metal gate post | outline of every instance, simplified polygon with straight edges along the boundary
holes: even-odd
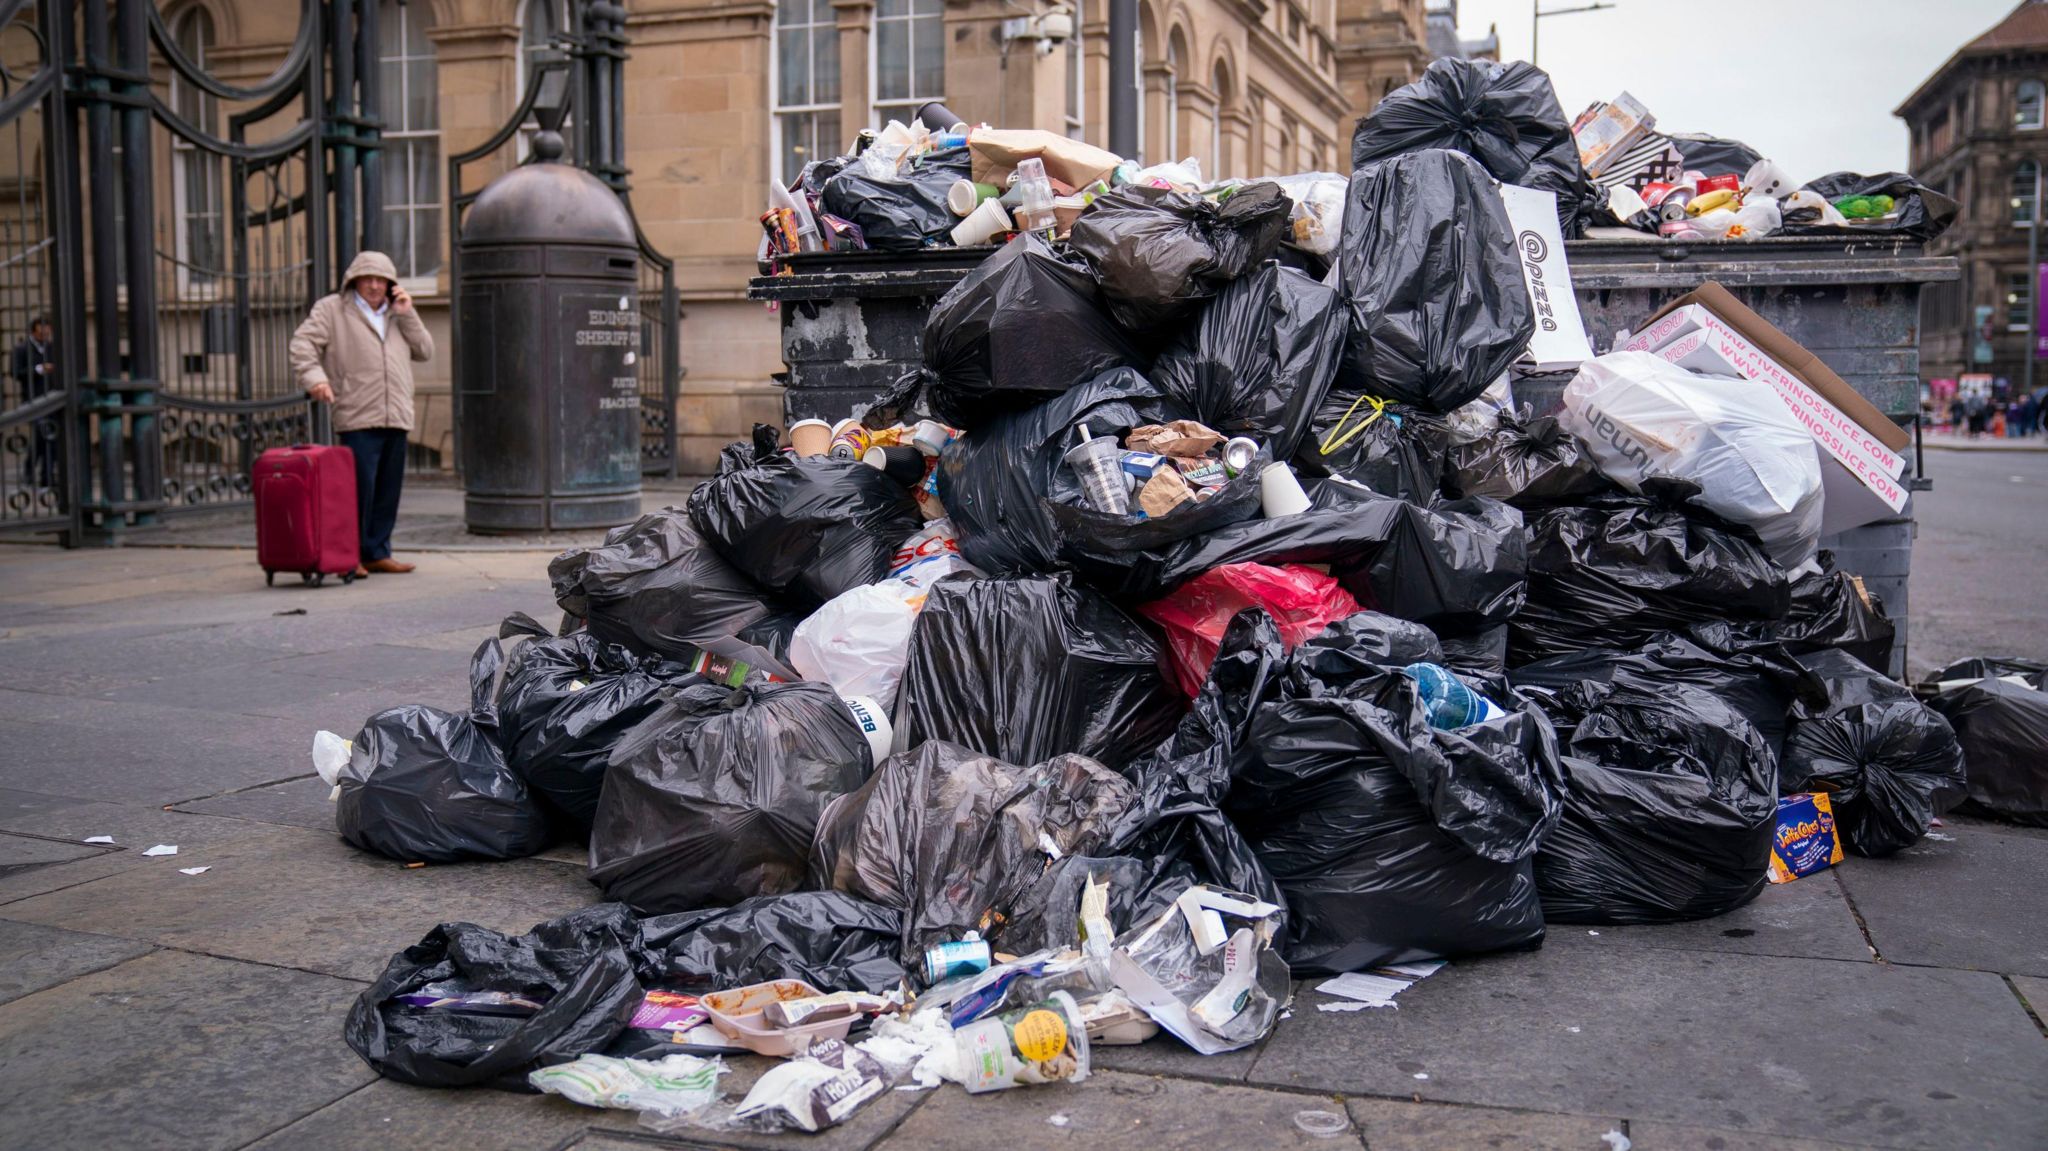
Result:
[[[68,522],[59,542],[68,549],[81,546],[85,533],[85,503],[90,493],[90,476],[82,465],[86,457],[86,429],[81,384],[88,345],[85,332],[85,281],[78,257],[85,251],[79,167],[80,134],[77,116],[63,75],[73,63],[76,0],[45,0],[39,13],[48,66],[60,72],[43,103],[46,138],[44,164],[47,193],[46,215],[54,242],[48,248],[47,273],[56,325],[57,376],[66,399],[59,443],[60,495]]]
[[[120,83],[126,242],[129,358],[126,402],[132,439],[133,507],[136,524],[153,523],[162,497],[162,452],[157,415],[157,391],[160,380],[157,341],[156,256],[154,240],[154,176],[149,59],[149,0],[116,0],[116,33]]]

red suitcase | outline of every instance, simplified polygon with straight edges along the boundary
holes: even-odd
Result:
[[[271,584],[277,572],[297,572],[306,584],[320,585],[328,574],[339,574],[345,583],[352,582],[359,559],[359,531],[354,457],[348,448],[301,444],[263,451],[255,464],[253,482],[259,562]]]

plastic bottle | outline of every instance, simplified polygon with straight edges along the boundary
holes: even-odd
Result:
[[[1024,231],[1035,231],[1052,228],[1055,224],[1053,188],[1040,159],[1034,157],[1021,160],[1017,166],[1015,176],[1021,202],[1017,217],[1019,228]]]
[[[1414,680],[1423,699],[1431,726],[1440,729],[1453,729],[1465,727],[1502,717],[1506,714],[1489,699],[1470,688],[1452,672],[1438,664],[1419,662],[1405,666],[1403,672]]]

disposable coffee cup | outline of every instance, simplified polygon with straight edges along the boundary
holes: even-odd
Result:
[[[907,487],[915,485],[922,480],[927,459],[924,453],[915,447],[897,446],[869,447],[862,455],[861,461],[868,466],[872,467]]]
[[[956,181],[949,187],[947,202],[950,211],[955,215],[963,218],[971,214],[980,202],[997,197],[997,189],[991,184],[980,184],[964,178]]]
[[[1064,460],[1080,480],[1084,497],[1091,506],[1100,511],[1116,515],[1129,514],[1129,491],[1120,464],[1119,448],[1115,436],[1088,437],[1065,454]],[[1081,430],[1086,434],[1085,424]]]
[[[1013,225],[1008,213],[997,199],[990,199],[980,202],[969,215],[953,228],[950,234],[956,246],[975,246],[990,243],[997,234],[1013,230]]]
[[[1260,475],[1262,509],[1266,518],[1282,518],[1311,510],[1312,503],[1289,466],[1284,463],[1275,462],[1267,465]]]
[[[941,454],[951,438],[951,430],[937,421],[928,419],[919,422],[913,430],[912,441],[913,446],[926,455],[936,456]]]
[[[829,449],[833,434],[831,425],[820,419],[805,419],[797,421],[790,426],[789,433],[792,446],[798,456],[809,457],[825,455]]]
[[[867,739],[870,747],[874,764],[879,765],[888,757],[894,737],[893,725],[885,712],[872,697],[856,696],[842,696],[842,700]]]

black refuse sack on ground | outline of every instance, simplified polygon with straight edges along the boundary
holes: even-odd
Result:
[[[1853,221],[1843,225],[1815,224],[1790,224],[1783,230],[1791,234],[1859,234],[1876,233],[1926,240],[1939,236],[1955,219],[1959,210],[1956,201],[1903,173],[1889,172],[1870,175],[1839,171],[1808,182],[1804,187],[1832,203],[1856,195],[1888,195],[1894,198],[1894,214],[1881,220]]]
[[[1350,388],[1332,386],[1312,418],[1309,433],[1303,436],[1295,453],[1294,464],[1304,478],[1342,476],[1381,494],[1424,505],[1436,499],[1442,488],[1446,453],[1450,447],[1450,429],[1442,417],[1409,405],[1389,404]]]
[[[1510,667],[1591,647],[1635,649],[1659,631],[1681,630],[1694,623],[1729,621],[1762,622],[1783,619],[1791,608],[1790,580],[1751,533],[1682,502],[1695,487],[1681,481],[1649,481],[1644,498],[1615,491],[1591,497],[1581,506],[1553,508],[1533,515],[1529,524],[1528,601],[1511,622]]]
[[[1591,648],[1521,666],[1509,674],[1515,685],[1549,702],[1562,698],[1564,711],[1574,715],[1590,710],[1610,687],[1629,686],[1653,695],[1668,686],[1683,685],[1704,689],[1720,697],[1762,734],[1775,757],[1788,735],[1788,714],[1815,714],[1826,705],[1827,689],[1812,672],[1780,649],[1765,645],[1716,649],[1675,634],[1659,634],[1635,650]],[[1546,703],[1554,720],[1558,712]]]
[[[1358,169],[1350,180],[1339,252],[1340,285],[1351,327],[1338,385],[1445,414],[1476,398],[1526,350],[1535,330],[1534,315],[1507,213],[1484,168],[1464,154],[1438,149],[1395,156]]]
[[[1064,753],[1082,755],[1115,769],[1158,746],[1184,714],[1181,695],[1162,677],[1159,642],[1137,620],[1098,594],[1059,576],[943,581],[931,588],[914,629],[900,691],[896,720],[906,747],[914,749],[931,740],[945,740],[1013,764],[1039,764]]]
[[[1347,334],[1347,320],[1337,292],[1299,272],[1271,263],[1225,287],[1156,359],[1149,377],[1157,390],[1208,426],[1228,436],[1247,436],[1258,441],[1275,459],[1289,459],[1300,445],[1332,382]]]
[[[1964,751],[1968,795],[1956,810],[2036,827],[2048,827],[2048,692],[1995,677],[2001,664],[2035,683],[2039,675],[2027,675],[2017,661],[2001,661],[1983,669],[1994,676],[1933,694],[1929,704],[1948,719]],[[1974,668],[1950,667],[1922,684],[1925,690],[1942,681],[1966,678]]]
[[[1557,748],[1549,721],[1531,704],[1513,698],[1504,681],[1480,682],[1483,691],[1507,712],[1497,720],[1451,730],[1433,728],[1415,682],[1400,670],[1409,661],[1441,662],[1441,652],[1426,628],[1376,613],[1360,613],[1303,643],[1288,661],[1286,698],[1260,706],[1251,728],[1252,756],[1230,791],[1229,810],[1284,893],[1289,914],[1287,961],[1296,970],[1345,971],[1391,963],[1537,945],[1544,931],[1529,860],[1559,811]]]
[[[1356,127],[1352,150],[1353,170],[1380,159],[1433,148],[1451,149],[1473,156],[1496,180],[1557,193],[1560,226],[1567,240],[1582,235],[1586,219],[1606,198],[1585,173],[1579,159],[1577,143],[1547,74],[1528,62],[1502,63],[1443,58],[1431,64],[1420,79],[1389,94]]]
[[[584,620],[591,635],[645,653],[681,660],[692,658],[700,650],[741,660],[787,678],[796,676],[785,667],[788,635],[795,625],[772,597],[719,555],[697,532],[683,509],[670,508],[640,516],[634,523],[613,529],[599,546],[566,551],[549,562],[549,575],[557,602],[568,613]]]
[[[819,820],[810,863],[812,884],[903,911],[900,957],[905,965],[915,965],[925,950],[974,930],[1001,945],[1001,927],[1020,898],[1037,882],[1047,864],[1065,855],[1095,855],[1112,824],[1133,801],[1130,783],[1085,755],[1058,755],[1032,766],[1017,766],[942,740],[934,740],[887,759],[860,790],[836,799]]]
[[[966,147],[935,151],[916,158],[896,179],[874,179],[858,161],[845,167],[822,185],[821,208],[859,226],[868,248],[887,251],[911,251],[936,243],[950,243],[950,232],[960,221],[948,208],[948,190],[957,181],[971,178],[971,159]]]
[[[1525,410],[1520,413],[1501,411],[1496,428],[1481,439],[1448,447],[1445,491],[1458,497],[1489,496],[1531,513],[1549,505],[1573,503],[1612,488],[1575,436],[1561,427],[1554,416],[1533,417]]]
[[[1829,792],[1838,835],[1848,850],[1864,856],[1887,856],[1918,842],[1927,833],[1932,820],[1964,795],[1965,769],[1963,749],[1949,723],[1939,713],[1914,699],[1896,699],[1885,702],[1859,704],[1795,724],[1785,748],[1780,773],[1780,793]]]
[[[693,525],[732,565],[768,590],[810,603],[823,603],[844,592],[884,578],[896,549],[924,523],[911,493],[902,483],[863,463],[826,457],[801,458],[777,450],[775,430],[757,425],[753,444],[734,443],[722,452],[718,474],[692,491],[687,504]]]
[[[906,974],[898,961],[902,917],[898,911],[836,892],[805,891],[747,899],[733,906],[651,917],[641,921],[641,933],[658,986],[688,992],[720,990],[779,979],[798,979],[822,990],[857,990],[880,994],[898,987]]]
[[[405,862],[445,863],[466,860],[500,860],[529,856],[546,848],[551,836],[547,812],[506,762],[499,740],[496,692],[505,657],[499,640],[493,637],[478,647],[470,667],[472,710],[463,715],[421,705],[404,705],[374,714],[354,738],[350,762],[341,770],[335,820],[340,836],[353,846]]]
[[[613,743],[657,709],[661,687],[697,681],[688,668],[678,663],[635,655],[619,644],[607,643],[586,632],[554,637],[524,616],[514,616],[501,629],[501,640],[519,634],[535,636],[514,649],[498,697],[500,741],[511,769],[579,835],[587,835],[596,809]]]
[[[372,1068],[387,1077],[419,1086],[451,1087],[486,1084],[510,1090],[532,1091],[525,1078],[530,1071],[605,1048],[626,1028],[644,993],[636,974],[637,928],[632,915],[616,903],[586,908],[513,938],[469,923],[443,923],[390,961],[382,975],[356,999],[345,1022],[344,1039]],[[498,992],[542,1003],[533,1015],[477,1013],[450,1006],[434,1007],[405,1002],[407,995],[429,999],[475,992]]]
[[[1189,317],[1202,301],[1271,256],[1289,229],[1292,203],[1276,183],[1260,182],[1242,185],[1220,203],[1205,196],[1130,183],[1094,199],[1073,222],[1068,241],[1073,251],[1086,261],[1115,319],[1141,343],[1156,340]]]
[[[590,838],[590,878],[612,898],[648,913],[687,911],[800,889],[818,816],[835,796],[857,789],[870,773],[869,741],[839,696],[822,682],[748,684],[734,689],[708,683],[663,690],[657,710],[616,743]]]
[[[1145,357],[1103,309],[1099,290],[1086,269],[1061,259],[1043,237],[1025,232],[986,259],[933,305],[923,330],[924,368],[912,378],[924,388],[924,405],[939,421],[972,432],[985,426],[995,416],[1036,406],[1117,367],[1144,367]]]
[[[958,535],[961,553],[980,570],[997,575],[1026,575],[1048,570],[1058,564],[1059,542],[1051,502],[1055,489],[1078,493],[1078,481],[1064,463],[1064,453],[1076,444],[1075,426],[1085,422],[1094,436],[1120,435],[1132,428],[1169,419],[1168,408],[1155,389],[1134,369],[1109,370],[1030,410],[1000,417],[950,443],[939,460],[937,492]]]

